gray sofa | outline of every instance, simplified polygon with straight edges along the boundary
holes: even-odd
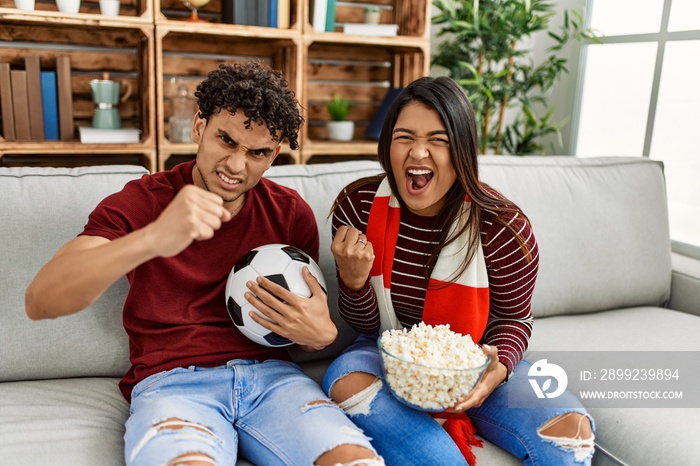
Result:
[[[480,161],[482,178],[518,203],[530,217],[540,245],[541,265],[533,306],[536,319],[530,349],[536,352],[654,350],[700,351],[700,261],[671,253],[668,225],[662,164],[640,158],[506,157],[483,156]],[[24,290],[41,265],[65,242],[79,233],[91,209],[105,196],[145,172],[142,168],[123,165],[79,168],[0,168],[0,272],[0,464],[20,465],[122,465],[123,431],[129,408],[117,389],[117,380],[128,368],[127,338],[121,326],[120,312],[128,286],[121,279],[90,310],[57,320],[33,322],[24,315]],[[700,448],[695,437],[700,421],[698,404],[691,408],[590,408],[597,425],[595,464],[700,464]],[[302,166],[273,166],[267,177],[297,189],[315,210],[321,234],[321,266],[325,273],[332,310],[337,295],[327,218],[330,203],[344,185],[359,177],[379,172],[376,162],[358,161]],[[353,332],[340,321],[341,334],[335,344],[317,354],[293,353],[312,377],[319,380],[329,359],[355,338]],[[519,464],[508,454],[488,443],[476,451],[480,466]]]

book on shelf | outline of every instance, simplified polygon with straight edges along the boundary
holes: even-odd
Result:
[[[221,22],[229,24],[235,24],[234,4],[234,0],[222,0],[221,5]]]
[[[312,25],[313,32],[325,32],[326,28],[326,20],[328,3],[327,0],[309,0],[311,3],[311,10],[310,17]]]
[[[136,143],[140,142],[140,136],[141,130],[136,128],[104,129],[82,126],[78,128],[80,137],[80,143],[102,144],[119,143],[125,144],[128,143]]]
[[[278,7],[277,20],[277,27],[281,29],[289,29],[291,25],[291,0],[277,0]]]
[[[269,0],[268,11],[268,17],[267,26],[277,28],[278,26],[278,0]]]
[[[59,121],[59,137],[61,141],[72,141],[74,137],[74,121],[73,112],[72,89],[71,69],[70,56],[57,56],[57,87],[58,99]]]
[[[44,140],[55,141],[59,140],[59,119],[57,93],[56,75],[56,71],[41,71],[40,80],[41,78],[41,87],[44,124]]]
[[[26,70],[11,70],[11,81],[13,100],[13,110],[15,122],[15,136],[17,140],[27,140],[31,139],[29,114],[28,97],[26,74]]]
[[[236,24],[243,25],[256,25],[257,17],[257,11],[256,0],[234,0],[235,16]]]
[[[222,3],[222,22],[225,23],[239,25],[247,25],[269,27],[278,27],[279,9],[278,4],[279,0],[224,0]],[[287,29],[289,26],[289,9],[286,14],[287,20]],[[287,8],[289,8],[289,0],[287,0]]]
[[[325,30],[327,32],[334,32],[335,27],[336,11],[336,0],[328,0],[327,3],[326,19]]]
[[[357,35],[393,37],[398,35],[398,24],[378,24],[356,23],[342,23],[343,33]]]
[[[28,102],[30,126],[30,136],[32,140],[45,140],[44,129],[44,123],[41,84],[41,79],[40,60],[39,56],[33,55],[25,56],[25,65],[27,84]]]
[[[15,127],[13,107],[12,89],[11,80],[11,71],[9,63],[0,63],[0,110],[2,117],[2,121],[3,137],[7,140],[15,140]]]
[[[264,26],[264,27],[269,25],[269,20],[270,0],[254,0],[254,4],[256,9],[255,18],[253,25],[260,26]]]

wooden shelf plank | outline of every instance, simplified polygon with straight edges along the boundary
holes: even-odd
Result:
[[[283,29],[267,27],[235,25],[220,23],[192,23],[184,21],[171,20],[167,19],[160,19],[156,21],[157,27],[164,32],[176,32],[203,35],[211,35],[232,37],[253,38],[266,40],[275,39],[298,39],[300,35],[299,31],[288,29]]]
[[[304,34],[305,38],[305,42],[309,45],[313,43],[332,43],[354,45],[386,46],[409,49],[424,49],[427,45],[425,40],[421,37],[407,36],[384,37],[382,36],[370,36],[346,34],[341,32],[324,32],[322,33],[314,32]]]

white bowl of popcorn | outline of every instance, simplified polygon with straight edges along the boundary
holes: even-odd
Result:
[[[388,330],[382,333],[378,340],[378,344],[382,358],[385,379],[393,395],[401,402],[415,409],[431,412],[439,412],[453,406],[465,397],[473,388],[490,362],[490,358],[469,336],[453,332],[448,325],[433,326],[420,323],[410,329]]]

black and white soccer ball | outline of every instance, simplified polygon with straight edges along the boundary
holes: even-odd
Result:
[[[267,318],[248,302],[244,295],[249,290],[245,284],[249,281],[255,281],[258,276],[263,276],[275,283],[300,296],[307,298],[311,296],[311,292],[302,275],[302,269],[305,265],[318,281],[325,293],[327,289],[322,271],[316,262],[307,254],[298,248],[283,244],[270,244],[255,248],[242,257],[230,272],[227,282],[225,292],[227,310],[235,326],[248,338],[259,344],[270,347],[281,347],[292,345],[292,341],[266,329],[252,320],[248,314],[252,311],[257,313],[263,317]]]

